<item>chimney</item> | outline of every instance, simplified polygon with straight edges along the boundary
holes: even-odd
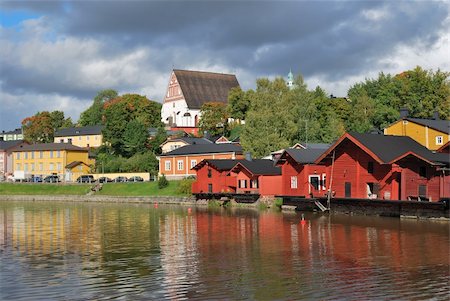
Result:
[[[437,111],[438,110],[434,111],[433,115],[433,119],[436,120],[440,120],[439,116],[439,112]]]
[[[406,118],[408,117],[409,113],[409,112],[408,108],[404,107],[402,107],[401,109],[400,107],[399,114],[400,112],[400,117],[401,119]]]
[[[252,157],[251,152],[246,152],[245,155],[245,159],[248,161],[252,161]]]

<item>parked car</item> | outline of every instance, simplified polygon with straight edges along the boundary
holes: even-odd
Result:
[[[56,175],[48,175],[50,176],[46,176],[42,181],[42,182],[47,183],[56,183],[60,182],[60,180],[58,176]]]
[[[83,175],[79,177],[78,177],[76,181],[79,183],[91,183],[95,182],[94,177],[91,175]]]
[[[116,177],[114,180],[114,182],[127,182],[127,178],[123,176],[118,176],[120,177]]]
[[[33,176],[30,181],[34,183],[39,183],[43,182],[43,178],[40,176]]]
[[[142,182],[144,181],[142,177],[138,176],[132,176],[134,177],[130,177],[128,180],[128,182]]]
[[[112,182],[112,179],[107,177],[101,177],[97,179],[97,182],[100,183],[107,183]]]

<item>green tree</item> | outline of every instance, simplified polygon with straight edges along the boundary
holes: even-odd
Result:
[[[33,116],[25,118],[22,122],[22,124],[24,135],[24,139],[30,142],[37,143],[46,143],[53,142],[54,128],[53,129],[51,114],[47,111],[42,112],[38,112]]]
[[[148,131],[144,124],[143,124],[138,120],[131,120],[126,126],[123,136],[124,137],[123,144],[123,149],[124,153],[130,156],[134,154],[142,152],[146,150],[146,146],[148,139]]]
[[[152,137],[149,143],[149,146],[151,150],[154,154],[161,154],[161,144],[165,141],[167,140],[167,133],[164,127],[159,127],[155,136],[156,137]]]
[[[104,138],[111,146],[112,152],[117,155],[124,155],[129,156],[133,154],[125,150],[124,141],[129,138],[125,138],[125,133],[128,123],[134,120],[143,125],[146,129],[150,127],[159,127],[163,125],[160,119],[161,104],[153,101],[148,100],[145,96],[134,94],[126,94],[109,101],[104,104],[104,125],[103,134]]]
[[[95,97],[91,106],[83,112],[82,112],[80,116],[79,123],[82,126],[94,125],[98,125],[102,124],[103,108],[104,103],[118,97],[117,91],[110,89],[106,89],[108,90],[103,90],[99,92]]]
[[[202,132],[207,131],[211,136],[220,135],[228,135],[228,115],[227,108],[226,104],[219,102],[210,102],[202,105],[201,110],[201,118],[199,124],[199,126]]]
[[[156,175],[158,172],[158,161],[155,155],[151,152],[147,151],[148,152],[140,153],[136,154],[131,157],[127,159],[125,164],[122,169],[127,172],[147,172],[153,174],[151,175]]]
[[[250,99],[251,101],[253,91],[251,90],[245,92],[239,87],[235,87],[230,90],[228,98],[228,110],[231,118],[239,120],[245,120],[246,114],[250,106]]]

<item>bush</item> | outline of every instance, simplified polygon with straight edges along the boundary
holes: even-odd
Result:
[[[187,195],[192,194],[192,183],[196,180],[192,178],[187,178],[180,181],[178,186],[177,191],[180,194],[185,194]]]
[[[169,184],[169,183],[167,179],[163,173],[161,177],[159,177],[158,182],[158,188],[161,189],[162,189],[168,186]]]

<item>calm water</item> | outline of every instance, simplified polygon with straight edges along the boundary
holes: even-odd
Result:
[[[306,223],[300,223],[301,215],[293,213],[263,212],[248,210],[215,210],[175,207],[143,205],[95,204],[0,203],[0,300],[181,300],[185,299],[206,300],[297,300],[301,299],[338,300],[450,300],[449,224],[445,222],[340,215],[328,216],[305,214]]]

